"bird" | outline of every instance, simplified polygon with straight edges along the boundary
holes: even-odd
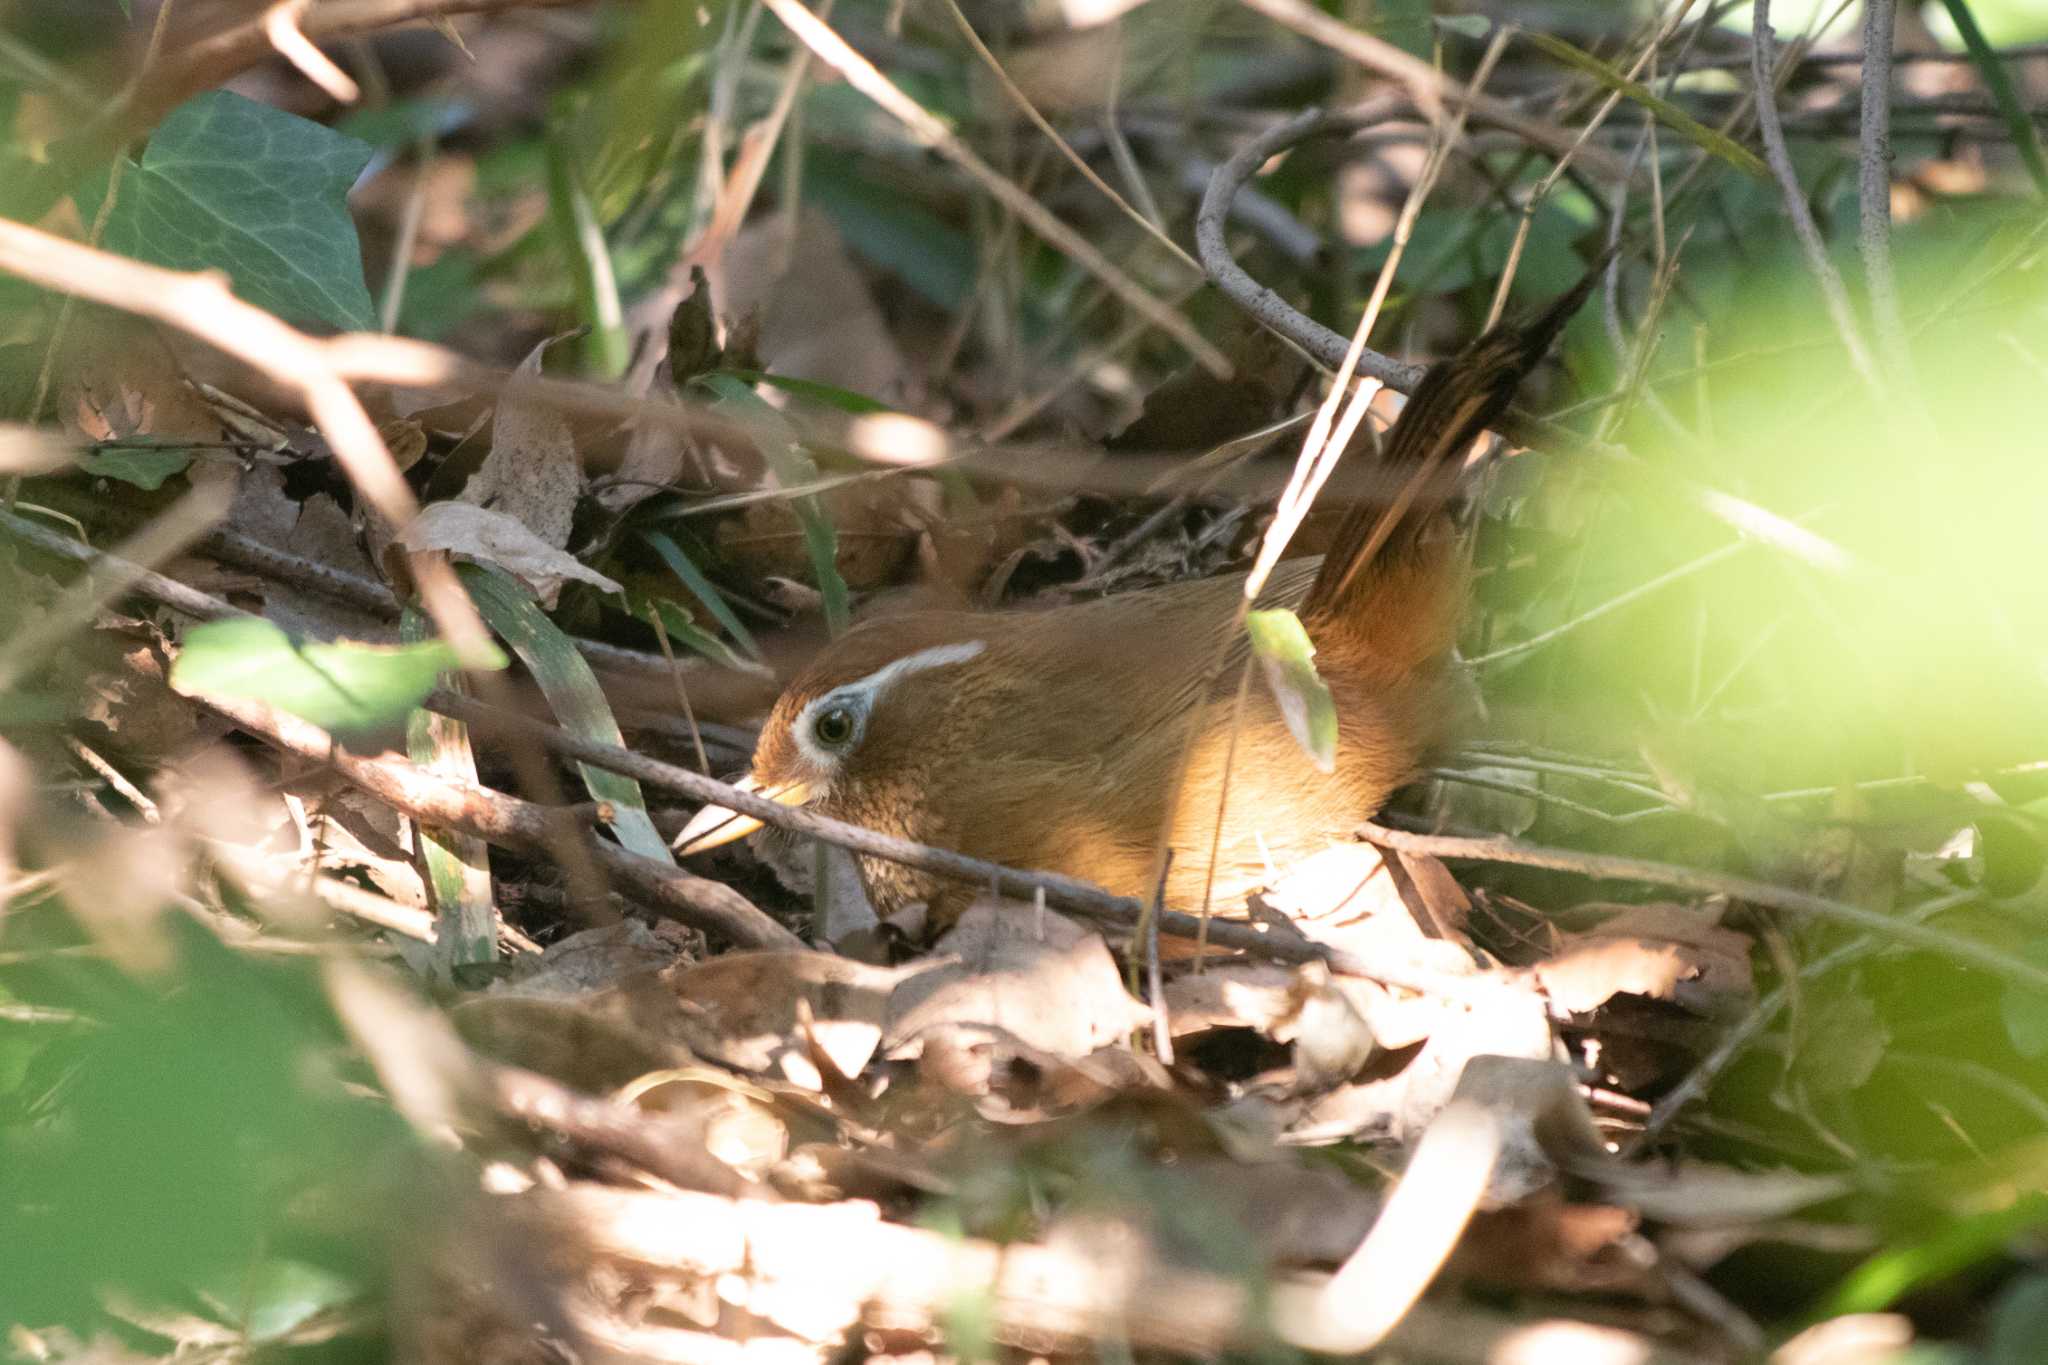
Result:
[[[1040,610],[923,610],[859,623],[821,651],[782,691],[763,726],[743,789],[780,803],[997,863],[1081,878],[1118,894],[1225,914],[1282,868],[1344,839],[1417,775],[1465,711],[1454,647],[1468,586],[1450,498],[1414,492],[1452,468],[1503,414],[1594,282],[1598,268],[1528,323],[1496,326],[1428,370],[1382,440],[1383,484],[1405,491],[1350,508],[1323,557],[1282,560],[1255,605],[1295,609],[1338,717],[1334,764],[1321,772],[1296,740],[1272,691],[1239,685],[1251,647],[1243,626],[1244,574],[1184,582]],[[876,857],[856,855],[870,903],[884,919],[922,901],[929,933],[954,922],[982,888]],[[762,822],[716,805],[702,808],[673,841],[679,854],[696,854],[755,832]]]

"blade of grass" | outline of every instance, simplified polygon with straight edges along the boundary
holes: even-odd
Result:
[[[1975,19],[1967,0],[1942,0],[1972,61],[1993,97],[2018,152],[2039,194],[2048,195],[2048,160],[2044,158],[2036,130],[2014,87],[2003,60],[1991,46]]]
[[[545,614],[520,583],[504,571],[479,564],[465,564],[456,571],[484,619],[523,662],[564,729],[589,740],[623,747],[623,737],[595,675],[572,641]],[[627,850],[672,866],[674,861],[666,842],[653,826],[638,782],[589,765],[577,765],[591,797],[612,806],[612,832]]]
[[[718,589],[700,570],[669,534],[661,531],[645,531],[641,537],[664,561],[689,592],[747,654],[757,661],[762,657],[758,646]]]
[[[1599,59],[1568,42],[1534,30],[1518,30],[1520,36],[1552,58],[1583,73],[1652,113],[1658,121],[1711,155],[1760,180],[1769,180],[1769,171],[1762,160],[1729,137],[1703,125],[1683,111]]]
[[[499,929],[485,842],[472,835],[415,827],[414,833],[435,916],[436,937],[431,957],[439,974],[450,977],[457,966],[494,961]],[[427,771],[475,784],[478,774],[466,724],[423,709],[414,709],[407,721],[408,756]],[[401,614],[400,639],[407,644],[436,639],[430,621],[410,606]],[[444,673],[439,685],[463,692],[461,673]]]
[[[597,377],[615,380],[625,373],[629,360],[629,347],[621,301],[607,243],[563,137],[558,133],[549,135],[546,144],[550,212],[569,263],[581,321],[591,330],[584,352],[588,369]]]
[[[717,395],[716,407],[724,409],[753,428],[759,448],[778,480],[786,487],[800,486],[818,479],[817,466],[799,444],[787,420],[744,382],[730,375],[712,373],[693,381]],[[808,494],[791,498],[792,509],[799,520],[821,597],[828,630],[836,636],[845,630],[850,620],[848,590],[837,568],[837,534],[818,496]]]

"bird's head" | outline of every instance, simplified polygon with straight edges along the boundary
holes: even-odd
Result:
[[[750,772],[737,786],[773,801],[913,838],[926,835],[915,814],[931,807],[931,779],[951,760],[964,731],[973,731],[980,687],[974,681],[990,660],[990,646],[974,629],[976,618],[952,612],[881,619],[855,628],[823,652],[781,694],[761,731]],[[707,807],[691,820],[674,842],[678,852],[687,856],[754,833],[763,822],[721,807]]]

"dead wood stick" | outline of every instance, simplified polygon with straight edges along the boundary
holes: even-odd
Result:
[[[16,222],[0,218],[0,271],[67,295],[150,319],[188,334],[259,372],[299,396],[356,492],[395,529],[404,529],[420,511],[418,501],[369,415],[332,358],[332,347],[233,295],[225,276],[215,272],[190,273],[168,270],[76,243]],[[466,667],[493,655],[489,632],[443,554],[413,552],[409,564],[426,613]]]
[[[534,1189],[510,1205],[556,1245],[579,1246],[600,1255],[697,1279],[737,1276],[768,1291],[751,1300],[753,1311],[794,1339],[835,1340],[862,1326],[883,1330],[938,1331],[966,1288],[983,1292],[998,1339],[1038,1350],[1107,1341],[1201,1356],[1280,1341],[1313,1347],[1311,1307],[1329,1275],[1291,1275],[1280,1280],[1261,1304],[1239,1279],[1169,1265],[1134,1237],[1108,1235],[1071,1248],[965,1239],[884,1221],[873,1203],[773,1204],[689,1191],[645,1192],[578,1183],[559,1190]],[[1492,1362],[1511,1339],[1548,1338],[1559,1359],[1622,1358],[1663,1365],[1701,1360],[1619,1329],[1559,1320],[1534,1321],[1452,1302],[1418,1303],[1384,1343],[1390,1356],[1455,1365]]]
[[[201,694],[191,700],[274,747],[331,767],[341,777],[421,824],[464,832],[497,846],[538,853],[548,853],[562,812],[485,788],[431,775],[409,762],[393,757],[368,758],[348,752],[326,730],[260,702]],[[634,854],[603,840],[590,840],[588,847],[596,866],[634,900],[700,930],[750,948],[805,949],[803,942],[731,888]]]
[[[1368,822],[1358,826],[1358,836],[1380,847],[1450,859],[1471,859],[1568,872],[1594,878],[1642,882],[1705,894],[1719,894],[1754,904],[1845,924],[1871,935],[1942,955],[2011,980],[2036,991],[2048,990],[2048,970],[1979,942],[1907,919],[1754,879],[1661,862],[1528,844],[1506,837],[1470,837],[1413,833]]]

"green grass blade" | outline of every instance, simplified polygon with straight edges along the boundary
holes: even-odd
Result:
[[[798,443],[785,418],[741,380],[728,374],[709,374],[696,381],[717,395],[717,407],[727,410],[753,427],[760,450],[778,479],[786,486],[800,486],[818,479],[817,466]],[[806,548],[816,576],[828,629],[835,636],[845,630],[850,620],[848,590],[837,568],[837,534],[819,498],[812,493],[789,500],[803,530]]]
[[[460,965],[494,961],[499,930],[485,841],[474,836],[447,831],[431,831],[416,824],[414,830],[436,919],[437,934],[432,961],[444,976]],[[467,728],[464,723],[417,708],[407,719],[408,756],[426,771],[474,784],[479,779]],[[400,641],[409,644],[434,639],[433,627],[422,614],[409,606],[401,616]],[[441,685],[461,689],[461,673],[451,672],[441,675]]]
[[[758,646],[718,589],[700,570],[669,534],[661,531],[642,532],[644,541],[657,552],[688,591],[745,653],[756,660],[762,658]]]
[[[589,371],[600,378],[616,379],[625,373],[630,358],[621,300],[609,248],[595,212],[562,137],[550,135],[547,145],[550,214],[569,264],[581,321],[590,331],[583,349]]]
[[[2048,196],[2048,160],[2044,158],[2036,130],[2012,83],[2004,62],[1990,44],[1979,26],[1966,0],[1942,0],[1973,62],[1990,91],[2038,193]]]
[[[1768,170],[1761,159],[1732,139],[1703,125],[1638,82],[1631,80],[1613,67],[1572,44],[1540,32],[1525,29],[1518,32],[1520,36],[1557,61],[1590,76],[1600,84],[1650,111],[1665,126],[1710,154],[1757,179],[1768,179]]]
[[[580,738],[623,747],[623,737],[595,675],[573,642],[546,615],[518,581],[500,569],[468,563],[457,570],[483,618],[523,662],[562,726]],[[674,865],[667,843],[654,828],[638,782],[589,765],[577,765],[590,796],[613,807],[612,831],[620,844],[632,852]]]

